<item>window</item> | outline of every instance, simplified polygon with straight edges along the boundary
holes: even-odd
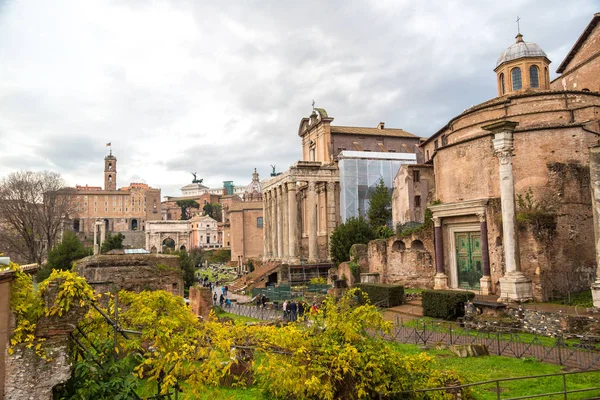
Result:
[[[434,143],[434,149],[438,149],[439,145],[438,140],[435,140]]]
[[[430,159],[429,150],[426,150],[426,157],[428,161]]]
[[[416,182],[420,182],[420,171],[418,170],[414,170],[413,173],[413,181]]]
[[[446,146],[447,144],[447,136],[442,136],[441,140],[442,146]]]
[[[521,71],[519,67],[512,69],[511,73],[512,81],[512,89],[514,90],[518,90],[522,89],[522,80]]]
[[[500,78],[501,94],[504,95],[505,93],[505,81],[504,74],[502,73],[500,74]]]
[[[414,199],[414,206],[417,207],[421,207],[421,196],[415,196]]]
[[[258,217],[257,220],[257,228],[263,228],[263,217]]]
[[[313,149],[310,149],[310,161],[315,161],[316,159],[316,155],[315,148],[311,148]]]
[[[537,67],[538,66],[533,65],[529,67],[530,81],[530,87],[533,88],[538,88],[539,86],[539,71]]]

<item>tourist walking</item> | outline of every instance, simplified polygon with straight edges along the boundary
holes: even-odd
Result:
[[[282,307],[283,311],[283,319],[284,321],[288,320],[287,307],[288,309],[288,302],[289,301],[285,300]]]
[[[219,298],[219,303],[220,307],[223,307],[224,300],[225,300],[223,295],[222,292]]]
[[[262,308],[264,309],[266,308],[267,298],[263,293],[261,297]]]
[[[217,303],[217,296],[216,292],[214,292],[213,297],[213,304],[216,305]]]
[[[299,301],[297,306],[298,312],[298,318],[302,319],[304,316],[304,305],[303,301]]]

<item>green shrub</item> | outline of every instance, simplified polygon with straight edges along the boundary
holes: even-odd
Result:
[[[354,286],[360,289],[367,294],[372,304],[386,303],[386,307],[394,307],[402,304],[404,300],[404,287],[400,285],[365,283],[358,283]]]
[[[472,300],[475,296],[474,292],[465,291],[443,290],[426,290],[422,292],[422,299],[423,315],[435,318],[439,318],[447,320],[455,319],[464,315],[464,305],[467,301]]]

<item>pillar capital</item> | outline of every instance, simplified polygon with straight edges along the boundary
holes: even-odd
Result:
[[[296,182],[287,182],[286,184],[288,192],[289,191],[295,191],[297,190],[297,186]]]
[[[317,182],[315,181],[308,181],[308,190],[314,192],[316,189]]]
[[[434,223],[434,227],[441,227],[441,218],[439,217],[432,217],[433,223]]]
[[[476,213],[477,218],[478,218],[480,223],[486,222],[486,216],[485,212],[479,212],[481,213]]]
[[[336,184],[336,182],[333,182],[329,181],[327,182],[326,183],[326,187],[327,191],[331,191],[335,190]]]
[[[508,132],[512,133],[519,124],[518,122],[512,121],[507,121],[505,120],[482,126],[482,130],[483,129],[492,133],[492,134],[496,134],[502,132]]]

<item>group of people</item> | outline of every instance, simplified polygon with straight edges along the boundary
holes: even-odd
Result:
[[[262,306],[263,310],[265,307],[266,309],[267,297],[263,294],[256,296],[256,304],[257,308],[261,308]]]
[[[213,304],[216,305],[218,304],[221,308],[225,305],[226,309],[231,307],[231,300],[227,297],[228,287],[223,285],[222,290],[220,296],[217,296],[217,292],[215,290],[213,293]]]
[[[284,321],[288,321],[293,322],[297,321],[299,318],[305,320],[309,312],[312,315],[316,314],[319,310],[317,304],[315,303],[311,306],[307,303],[303,301],[285,300],[282,307],[283,311],[283,317]]]

